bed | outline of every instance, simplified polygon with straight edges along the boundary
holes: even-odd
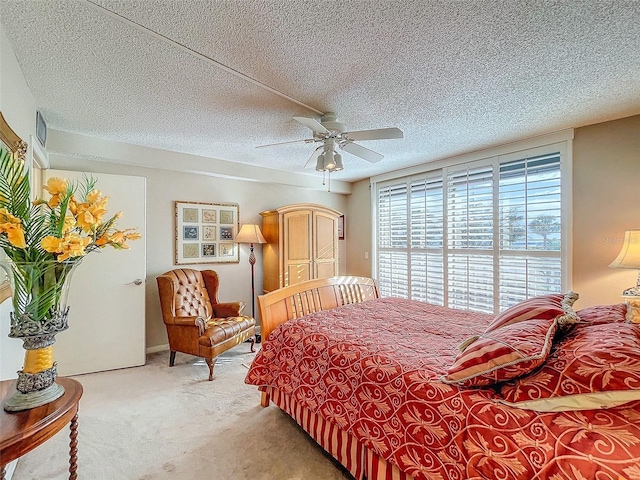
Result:
[[[598,306],[576,312],[570,307],[577,296],[573,292],[550,295],[522,302],[497,316],[458,310],[397,298],[380,298],[373,280],[361,277],[334,277],[290,286],[258,297],[264,342],[245,379],[260,388],[264,407],[272,402],[282,409],[358,480],[551,479],[640,480],[640,325],[628,321],[625,304]]]

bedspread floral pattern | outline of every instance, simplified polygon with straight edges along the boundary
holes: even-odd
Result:
[[[584,395],[598,395],[602,397],[602,405],[613,405],[619,398],[618,392],[633,391],[636,399],[640,398],[640,325],[624,321],[625,316],[623,312],[619,317],[624,320],[598,324],[586,322],[573,328],[551,354],[543,366],[533,373],[513,382],[506,383],[501,389],[501,395],[508,402],[512,403],[532,401],[543,399],[559,400],[569,397],[579,398]]]
[[[515,479],[640,480],[640,401],[609,409],[551,413],[539,413],[498,404],[496,391],[491,388],[475,389],[446,385],[438,380],[455,358],[458,344],[469,335],[469,330],[482,331],[493,317],[487,315],[453,310],[408,300],[385,298],[347,306],[289,321],[271,334],[256,357],[246,378],[248,384],[272,386],[291,396],[306,407],[349,432],[367,447],[419,480]]]

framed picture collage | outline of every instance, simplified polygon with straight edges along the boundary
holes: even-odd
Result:
[[[176,228],[175,245],[175,264],[224,263],[239,263],[239,253],[238,244],[234,242],[239,226],[239,205],[232,203],[208,203],[175,201],[175,224]]]

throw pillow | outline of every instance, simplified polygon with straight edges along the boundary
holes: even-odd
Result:
[[[626,303],[627,312],[626,317],[627,321],[635,323],[640,323],[640,299],[629,299]]]
[[[466,387],[491,385],[503,381],[512,379],[529,373],[544,362],[551,350],[553,337],[557,327],[557,322],[555,318],[549,319],[531,319],[508,325],[496,330],[485,332],[470,346],[458,355],[453,364],[441,379],[444,383],[461,385]]]
[[[623,303],[617,303],[619,304],[603,305],[597,305],[579,310],[576,314],[580,319],[580,324],[588,324],[595,325],[616,322],[623,322],[628,321],[624,318],[627,313],[627,306]]]
[[[569,324],[578,322],[579,318],[572,309],[574,302],[578,299],[579,295],[572,291],[564,293],[551,294],[534,297],[520,302],[501,313],[489,324],[486,331],[491,331],[515,323],[534,318],[547,319],[556,318],[559,325]]]
[[[485,330],[485,333],[513,324],[535,318],[542,319],[556,319],[559,326],[576,323],[580,320],[572,308],[574,302],[578,299],[579,295],[572,291],[563,293],[548,294],[531,298],[518,303],[496,316]],[[472,336],[459,345],[459,349],[463,351],[470,345],[477,340],[480,336]]]
[[[501,386],[501,402],[519,408],[544,412],[608,408],[640,399],[640,325],[626,322],[614,322],[598,325],[579,324],[563,339],[558,343],[544,364],[536,371],[527,376]]]

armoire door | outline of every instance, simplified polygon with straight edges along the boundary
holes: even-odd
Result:
[[[338,267],[339,263],[338,259],[337,226],[337,218],[333,215],[326,214],[322,212],[313,212],[313,245],[315,265],[315,273],[314,278],[326,278],[338,275]]]
[[[69,328],[55,337],[54,354],[59,374],[66,376],[143,365],[145,361],[145,288],[146,266],[146,178],[96,173],[86,175],[97,179],[96,188],[109,197],[107,218],[119,211],[124,211],[117,224],[118,229],[137,228],[143,238],[129,243],[130,250],[117,251],[109,247],[87,255],[75,272],[71,282],[68,301],[69,307]],[[44,182],[50,177],[60,177],[75,181],[82,180],[83,172],[46,170]]]
[[[302,210],[284,214],[283,219],[283,248],[284,254],[282,260],[284,263],[284,286],[296,284],[313,278],[313,257],[311,236],[312,218],[312,212],[309,210]]]

